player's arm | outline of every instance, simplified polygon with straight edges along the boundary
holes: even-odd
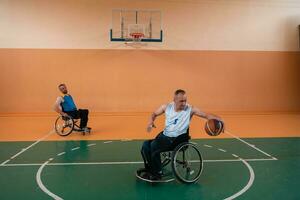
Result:
[[[192,110],[191,114],[192,116],[195,115],[202,118],[209,119],[216,119],[220,121],[224,121],[221,119],[222,118],[218,116],[213,114],[207,113],[206,113],[195,107],[193,107]]]
[[[161,106],[155,111],[151,114],[147,128],[147,132],[150,132],[154,126],[155,129],[156,126],[154,124],[155,119],[160,115],[161,115],[165,112],[167,105],[166,106],[165,104]]]
[[[61,107],[62,99],[61,97],[58,97],[53,107],[54,111],[58,113],[63,116],[67,116],[67,114],[63,112]]]

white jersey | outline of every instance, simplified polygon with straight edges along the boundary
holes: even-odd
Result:
[[[165,128],[163,134],[169,137],[176,137],[187,132],[187,130],[189,127],[191,116],[192,107],[191,106],[187,104],[184,110],[177,112],[175,110],[175,103],[173,102],[167,105],[165,112]]]

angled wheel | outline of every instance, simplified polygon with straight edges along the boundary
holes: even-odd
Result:
[[[203,167],[203,161],[200,152],[194,144],[187,142],[186,142],[177,146],[173,152],[172,159],[172,167],[174,174],[179,181],[186,183],[192,183],[196,182],[199,178],[201,174]]]
[[[56,119],[55,124],[55,130],[58,135],[62,136],[66,136],[68,135],[73,131],[74,127],[74,121],[71,117],[67,116],[68,117],[62,116],[60,116]]]

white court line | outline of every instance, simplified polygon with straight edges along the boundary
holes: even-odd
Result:
[[[244,143],[258,151],[269,157],[271,157],[276,159],[278,159],[274,157],[260,149],[249,143],[245,141],[237,136],[236,136],[228,131],[226,129],[224,132],[240,141]],[[205,119],[201,118],[203,121],[207,121]]]
[[[54,130],[51,131],[46,135],[30,145],[28,147],[24,148],[19,152],[10,158],[10,160],[14,159],[15,158],[23,153],[32,147],[48,137],[49,136],[54,133]],[[1,163],[0,166],[4,165],[6,162],[7,164],[6,160],[5,162]]]
[[[247,184],[243,189],[231,196],[224,199],[225,200],[231,200],[241,195],[247,191],[252,185],[254,181],[255,177],[255,175],[253,169],[245,160],[241,159],[240,159],[247,167],[249,171],[250,175],[250,176],[249,180]]]
[[[66,153],[67,152],[62,152],[58,154],[56,155],[59,156],[60,156]]]
[[[54,199],[57,200],[63,200],[62,198],[54,194],[47,189],[43,184],[41,178],[41,173],[43,169],[49,162],[49,160],[47,161],[43,164],[42,165],[38,170],[38,171],[36,175],[36,180],[38,185],[41,189],[43,191]]]
[[[106,141],[102,143],[104,143],[105,144],[114,142],[112,141]]]
[[[268,155],[266,156],[271,157],[276,159],[278,159],[274,157],[260,149],[249,143],[238,137],[227,131],[224,132],[231,136],[244,143],[258,151],[264,154],[264,155]]]
[[[40,166],[36,175],[36,180],[38,185],[41,189],[43,191],[48,195],[54,199],[57,200],[63,200],[63,199],[50,191],[46,188],[42,182],[41,178],[41,174],[44,167],[48,164],[50,164],[48,163],[54,159],[55,158],[49,158],[48,161],[47,161]],[[74,147],[76,148],[72,148],[71,151],[73,151],[81,148],[79,147]],[[62,152],[58,154],[56,155],[59,156],[64,154],[67,152]],[[88,146],[95,145],[96,145],[96,144],[92,144]]]
[[[123,162],[97,162],[79,163],[50,163],[46,165],[49,166],[56,166],[73,165],[117,165],[136,164],[141,164],[144,162],[142,161],[125,161]],[[42,163],[26,163],[22,164],[7,164],[2,167],[9,167],[26,166],[40,166],[44,164]],[[203,162],[239,162],[242,160],[238,159],[229,159],[225,160],[203,160]],[[275,159],[268,158],[264,159],[243,159],[248,162],[267,161],[276,161]],[[192,161],[195,162],[200,162],[198,161]]]
[[[86,145],[90,147],[91,146],[92,146],[96,145],[96,143],[94,143]]]
[[[232,156],[236,157],[237,158],[239,157],[235,154],[232,154]]]
[[[210,148],[212,147],[212,146],[204,144],[206,145],[203,146]]]
[[[226,150],[219,148],[218,149],[219,151],[226,152]]]
[[[2,163],[1,164],[0,166],[3,166],[11,160],[9,159],[7,160]]]
[[[226,160],[207,160],[205,161],[204,159],[204,162],[233,162],[240,161],[240,159],[230,159]],[[244,160],[249,162],[258,161],[275,161],[275,159],[267,158],[265,159],[244,159]]]
[[[72,148],[71,151],[73,151],[79,149],[81,147],[74,147],[76,148]]]
[[[120,141],[124,142],[128,141],[132,141],[132,139],[123,139]]]

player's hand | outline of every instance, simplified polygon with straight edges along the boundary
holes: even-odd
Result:
[[[147,127],[147,132],[151,132],[152,128],[156,128],[156,126],[152,123],[153,124],[149,124]]]
[[[207,118],[208,120],[213,119],[220,121],[224,123],[224,121],[219,117],[215,115],[209,115]]]

